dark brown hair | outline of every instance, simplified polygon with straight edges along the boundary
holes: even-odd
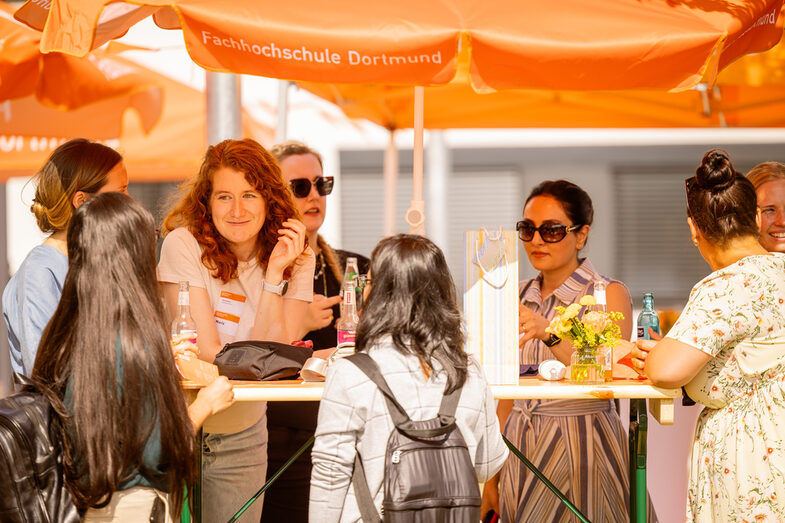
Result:
[[[270,254],[278,240],[278,231],[287,219],[300,217],[290,193],[283,180],[279,166],[272,155],[258,143],[251,139],[226,140],[208,148],[199,172],[196,176],[182,186],[183,195],[164,221],[163,228],[166,233],[180,226],[185,226],[194,236],[202,249],[201,261],[212,272],[212,276],[226,283],[237,276],[238,260],[213,223],[210,208],[213,175],[221,168],[231,168],[245,174],[246,181],[260,193],[266,205],[266,216],[264,224],[258,235],[259,247],[257,257],[260,266],[266,269]],[[292,271],[290,267],[285,270],[284,278],[288,277]]]
[[[529,201],[538,196],[549,196],[560,202],[565,212],[574,225],[591,225],[593,221],[593,213],[594,213],[592,201],[587,192],[577,185],[564,179],[558,180],[548,180],[540,183],[532,189],[524,204],[524,208]]]
[[[156,279],[154,219],[144,207],[123,193],[101,193],[87,200],[75,212],[68,229],[69,269],[64,282],[62,296],[53,317],[43,332],[32,375],[33,379],[44,388],[60,416],[57,425],[63,442],[65,481],[79,509],[106,504],[122,483],[139,473],[153,481],[158,480],[178,499],[184,486],[193,484],[196,472],[194,465],[195,441],[171,351]],[[141,457],[149,438],[160,438],[160,450],[166,476],[162,477],[160,471],[146,469]]]
[[[121,155],[113,149],[105,145],[82,138],[75,138],[60,145],[52,153],[44,165],[35,175],[36,191],[30,210],[35,216],[39,228],[45,233],[57,232],[66,229],[74,211],[72,200],[75,193],[81,191],[90,194],[96,194],[107,182],[107,174],[122,161]]]
[[[687,213],[703,236],[711,242],[719,246],[725,246],[733,239],[746,236],[758,237],[759,231],[756,221],[757,209],[757,200],[755,190],[752,183],[734,169],[727,152],[721,149],[712,149],[704,155],[695,175],[686,181],[687,203]]]
[[[358,351],[365,351],[386,336],[391,336],[394,345],[401,353],[414,355],[432,369],[434,360],[439,362],[447,377],[447,393],[463,385],[467,377],[468,357],[464,349],[464,338],[461,313],[457,303],[455,286],[443,253],[432,241],[417,235],[398,234],[381,240],[373,250],[370,262],[372,284],[358,325],[356,342]]]

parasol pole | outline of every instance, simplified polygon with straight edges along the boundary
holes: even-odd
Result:
[[[395,234],[395,220],[397,196],[397,187],[399,167],[398,162],[398,152],[394,138],[395,129],[390,129],[389,136],[389,142],[384,155],[383,180],[384,178],[384,211],[383,236],[391,236]]]
[[[288,97],[290,82],[286,80],[278,80],[278,87],[277,110],[277,116],[275,132],[275,143],[278,144],[283,143],[287,138],[288,131],[287,127],[288,121]]]
[[[414,234],[425,235],[425,219],[423,195],[423,152],[424,100],[424,86],[414,86],[414,137],[413,160],[413,198],[410,203],[410,206],[406,213],[405,219],[410,226],[410,234]]]
[[[207,145],[213,145],[223,140],[241,138],[242,134],[241,99],[241,90],[239,78],[236,74],[207,72],[205,93],[206,99],[206,121]]]

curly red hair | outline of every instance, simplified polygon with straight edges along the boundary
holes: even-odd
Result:
[[[230,168],[244,173],[246,181],[261,194],[266,204],[266,216],[264,224],[258,235],[259,247],[257,257],[260,266],[266,269],[270,254],[278,240],[278,231],[287,219],[300,218],[290,193],[283,179],[280,168],[272,155],[257,142],[251,139],[226,140],[208,148],[198,174],[182,186],[183,195],[163,222],[164,235],[180,226],[187,227],[202,248],[201,261],[212,272],[212,276],[225,282],[238,277],[238,261],[225,238],[217,230],[213,222],[210,210],[213,174],[221,168]],[[292,267],[286,269],[284,277],[289,278]]]

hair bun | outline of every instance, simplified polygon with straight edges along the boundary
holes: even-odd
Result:
[[[715,193],[726,189],[733,185],[735,179],[738,174],[732,165],[728,153],[721,149],[712,149],[705,154],[700,165],[696,171],[696,177],[698,185],[703,189]]]

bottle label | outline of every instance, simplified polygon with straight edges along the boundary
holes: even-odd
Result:
[[[343,305],[349,306],[355,304],[355,289],[353,283],[346,283],[343,299]]]
[[[175,343],[186,341],[196,344],[197,342],[197,331],[192,329],[182,329],[178,333],[174,335],[172,341]]]
[[[349,343],[354,344],[356,335],[355,331],[337,330],[337,339],[338,345]]]
[[[645,326],[638,326],[637,329],[637,338],[640,339],[651,339],[648,330]]]

